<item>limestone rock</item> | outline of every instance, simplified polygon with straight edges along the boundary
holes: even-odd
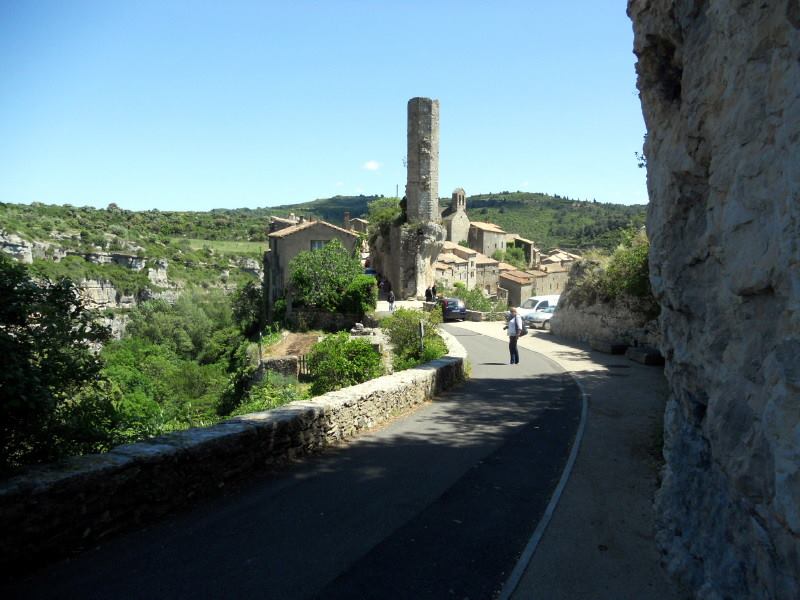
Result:
[[[800,251],[800,161],[797,156],[800,131],[800,6],[796,0],[776,0],[772,2],[629,0],[628,12],[634,23],[638,84],[648,133],[645,148],[650,199],[647,228],[651,243],[651,282],[661,305],[662,346],[671,393],[665,417],[665,472],[657,499],[658,539],[670,568],[702,598],[800,598]]]
[[[17,235],[4,232],[0,232],[0,250],[10,255],[21,263],[27,264],[31,264],[33,258],[32,245],[27,241]]]

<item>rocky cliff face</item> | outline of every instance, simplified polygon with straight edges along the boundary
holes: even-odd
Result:
[[[662,308],[661,324],[671,395],[666,412],[664,480],[657,498],[658,537],[671,570],[696,590],[700,598],[800,598],[800,241],[800,4],[795,0],[752,2],[741,0],[630,0],[627,10],[634,23],[638,82],[648,133],[645,149],[650,197],[648,232],[651,242],[651,280]]]

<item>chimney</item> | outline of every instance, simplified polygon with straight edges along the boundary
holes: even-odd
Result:
[[[349,211],[345,211],[344,214],[343,225],[344,229],[350,230],[350,215]]]

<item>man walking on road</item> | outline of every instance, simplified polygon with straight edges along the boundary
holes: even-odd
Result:
[[[507,332],[509,339],[510,364],[519,364],[519,354],[517,346],[518,340],[523,328],[521,317],[517,315],[517,309],[511,306],[510,312],[510,316],[506,326]]]

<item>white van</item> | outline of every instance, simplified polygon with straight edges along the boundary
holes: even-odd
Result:
[[[534,296],[524,301],[517,309],[517,314],[523,317],[527,316],[539,310],[552,306],[557,306],[560,296],[561,295],[544,295],[540,296]]]

